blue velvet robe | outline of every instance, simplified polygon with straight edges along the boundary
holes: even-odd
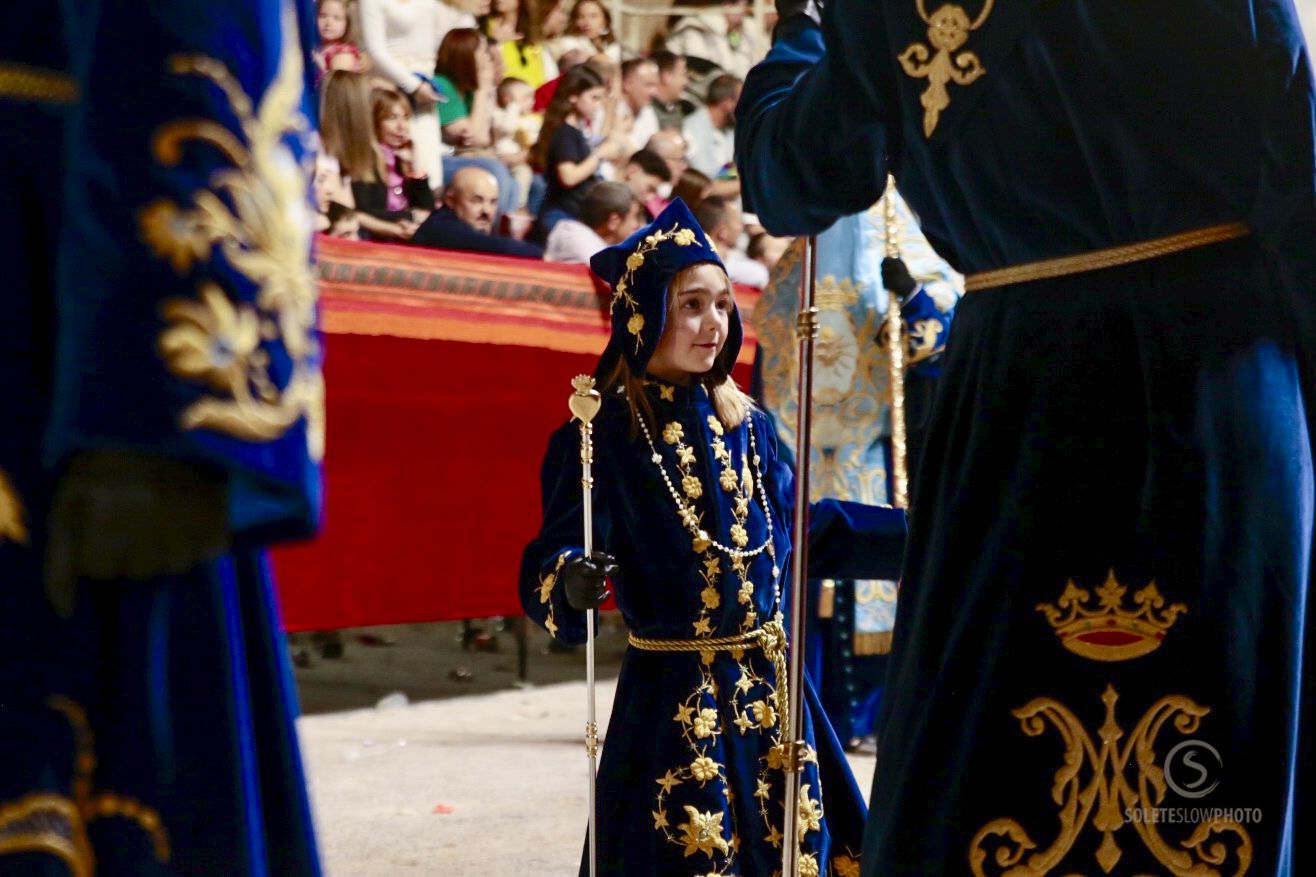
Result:
[[[770,750],[780,737],[777,673],[762,651],[661,653],[629,648],[624,659],[598,775],[598,865],[600,874],[665,877],[714,873],[769,877],[780,869],[783,784]],[[724,462],[715,459],[719,442],[731,458],[732,483],[745,465],[752,427],[772,517],[775,559],[765,552],[750,560],[743,578],[717,548],[696,549],[642,434],[633,437],[625,399],[609,393],[595,422],[595,545],[615,555],[622,570],[613,583],[621,613],[632,633],[643,638],[688,640],[737,634],[768,622],[789,597],[775,588],[772,567],[777,564],[783,586],[789,575],[793,480],[776,455],[776,441],[765,415],[754,411],[750,422],[730,431],[718,425],[706,390],[653,383],[647,387],[658,424],[653,440],[676,490],[695,480],[694,503],[711,538],[730,545],[738,489],[723,487]],[[579,424],[567,424],[552,436],[543,467],[544,524],[527,548],[521,566],[521,595],[527,613],[565,643],[584,641],[585,614],[570,609],[556,574],[563,562],[582,551]],[[801,803],[824,817],[810,820],[801,853],[824,873],[856,873],[865,805],[811,685],[805,685],[804,737],[817,756],[803,771]],[[826,499],[811,508],[810,563],[814,575],[880,578],[898,567],[904,532],[903,512]],[[741,517],[749,549],[762,545],[769,529],[755,486]],[[698,840],[700,826],[711,829]]]
[[[0,261],[6,274],[0,335],[0,872],[6,875],[225,875],[295,877],[320,873],[294,727],[295,694],[262,546],[312,532],[318,521],[322,407],[305,161],[314,116],[307,88],[309,21],[280,2],[162,4],[109,1],[72,4],[25,2],[8,11],[0,43]],[[185,461],[217,473],[227,485],[233,550],[188,572],[144,581],[82,582],[71,618],[56,616],[41,584],[47,513],[58,474],[71,455],[92,450],[127,450]]]
[[[831,0],[820,29],[800,17],[785,24],[768,59],[749,76],[737,115],[739,163],[749,205],[772,232],[812,232],[872,202],[890,168],[935,248],[965,274],[1233,222],[1247,222],[1251,237],[1118,268],[967,293],[956,312],[917,482],[866,838],[865,875],[1316,874],[1313,754],[1316,677],[1310,588],[1313,529],[1312,412],[1316,314],[1316,116],[1311,63],[1290,0],[1195,0],[1191,2],[977,2],[927,11],[912,0]]]

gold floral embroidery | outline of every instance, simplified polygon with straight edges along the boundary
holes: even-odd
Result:
[[[1028,736],[1040,736],[1049,722],[1063,738],[1066,749],[1051,791],[1060,827],[1052,845],[1041,851],[1019,821],[998,817],[980,828],[969,845],[968,858],[973,876],[986,877],[988,860],[1001,872],[1017,877],[1044,877],[1059,867],[1088,823],[1104,837],[1094,856],[1104,872],[1109,874],[1123,855],[1114,836],[1129,824],[1124,815],[1131,809],[1158,807],[1166,797],[1167,781],[1155,749],[1160,730],[1169,722],[1181,735],[1195,734],[1208,710],[1182,695],[1163,696],[1145,713],[1121,747],[1124,732],[1114,720],[1118,694],[1109,684],[1102,697],[1106,719],[1098,731],[1099,745],[1070,710],[1051,698],[1039,698],[1012,712]],[[1173,848],[1160,834],[1155,820],[1133,820],[1131,825],[1148,851],[1174,875],[1219,875],[1231,849],[1237,862],[1236,877],[1247,872],[1252,858],[1252,840],[1238,821],[1209,817],[1197,825],[1188,838]],[[1126,775],[1129,765],[1136,765],[1137,776],[1131,781]],[[1092,773],[1085,785],[1081,776],[1085,767]],[[1235,844],[1227,848],[1224,840],[1232,835]]]
[[[7,539],[18,544],[27,545],[29,536],[26,526],[26,511],[20,496],[3,470],[0,470],[0,543]]]
[[[65,865],[73,877],[94,877],[96,869],[95,854],[86,829],[90,823],[105,819],[122,819],[136,824],[151,840],[155,857],[160,863],[168,863],[171,856],[168,834],[157,812],[136,800],[108,791],[95,791],[93,780],[96,763],[94,737],[82,706],[65,697],[56,695],[47,699],[47,706],[64,716],[74,731],[75,749],[71,797],[45,792],[32,793],[14,801],[0,802],[0,857],[30,853],[41,853],[53,856]]]
[[[971,22],[963,7],[951,4],[942,5],[929,17],[923,0],[916,0],[918,14],[928,26],[927,37],[936,54],[932,55],[927,45],[915,42],[897,57],[906,74],[917,79],[927,78],[928,86],[919,99],[924,108],[923,129],[926,137],[930,137],[938,124],[940,113],[949,106],[950,100],[946,87],[949,82],[965,87],[979,79],[986,71],[977,55],[969,51],[959,52],[966,42],[971,31],[977,30],[992,12],[994,0],[987,0],[978,18]]]
[[[258,288],[254,302],[235,303],[211,280],[200,284],[198,300],[175,298],[166,302],[161,312],[168,325],[160,337],[161,354],[170,370],[181,378],[208,385],[216,394],[201,398],[186,409],[179,420],[184,429],[210,429],[250,441],[275,441],[305,417],[309,454],[321,460],[324,446],[324,390],[315,331],[317,289],[309,264],[311,226],[307,202],[308,176],[283,139],[311,128],[300,111],[303,89],[303,63],[291,8],[285,7],[279,69],[256,108],[233,74],[216,59],[198,55],[173,55],[169,60],[170,73],[203,77],[220,89],[240,124],[241,136],[211,119],[181,119],[162,126],[153,137],[153,154],[164,167],[177,166],[189,141],[208,145],[231,162],[211,175],[210,187],[193,192],[191,208],[163,198],[144,206],[138,216],[143,241],[180,275],[207,261],[218,251],[232,268]],[[290,361],[290,373],[280,388],[274,366],[260,339],[279,337]]]
[[[723,836],[723,813],[701,812],[689,805],[685,805],[684,809],[687,815],[687,822],[677,826],[682,833],[681,841],[685,846],[684,855],[688,857],[698,852],[702,852],[711,858],[715,849],[725,855],[731,854],[730,845]]]
[[[539,577],[539,599],[541,604],[548,605],[544,627],[554,638],[559,628],[555,621],[554,612],[554,605],[551,598],[552,591],[556,584],[560,572],[571,552],[568,550],[561,553],[558,557],[554,570]]]
[[[1100,609],[1086,608],[1092,594],[1069,581],[1057,604],[1038,604],[1036,610],[1043,613],[1066,649],[1083,657],[1100,661],[1120,661],[1140,657],[1156,650],[1180,614],[1187,613],[1187,606],[1181,602],[1167,606],[1154,581],[1132,595],[1136,609],[1128,610],[1123,607],[1123,600],[1128,588],[1119,584],[1112,569],[1105,582],[1096,591]]]

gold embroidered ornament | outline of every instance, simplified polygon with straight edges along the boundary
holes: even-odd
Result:
[[[928,24],[927,38],[931,48],[921,43],[913,43],[897,57],[906,74],[916,79],[928,79],[928,86],[919,99],[924,108],[923,129],[925,137],[930,137],[937,126],[941,112],[950,105],[947,84],[969,86],[987,72],[977,55],[970,51],[961,51],[971,32],[980,28],[992,11],[994,0],[986,0],[978,18],[972,22],[963,7],[947,3],[928,15],[923,0],[916,0],[916,6],[921,19]]]
[[[29,536],[26,526],[26,512],[21,498],[4,471],[0,469],[0,544],[7,540],[19,544],[27,545]]]
[[[1155,748],[1161,729],[1170,724],[1182,735],[1195,734],[1209,709],[1180,694],[1162,697],[1147,711],[1127,736],[1114,719],[1118,694],[1109,684],[1102,695],[1106,717],[1094,738],[1072,711],[1052,698],[1039,698],[1012,712],[1028,737],[1041,736],[1049,723],[1062,737],[1066,748],[1051,791],[1059,827],[1056,838],[1043,850],[1020,821],[1010,818],[996,818],[980,828],[969,845],[968,860],[973,877],[1046,877],[1077,872],[1063,864],[1088,824],[1103,836],[1094,856],[1103,873],[1110,874],[1124,855],[1115,836],[1129,825],[1148,852],[1173,875],[1209,877],[1242,877],[1248,870],[1254,853],[1250,835],[1237,820],[1212,817],[1208,808],[1186,839],[1173,846],[1161,836],[1155,819],[1128,820],[1129,811],[1153,812],[1164,802],[1169,784]],[[1238,865],[1232,872],[1222,868],[1231,850]],[[1137,770],[1133,778],[1126,775],[1131,767]]]
[[[207,144],[230,162],[212,173],[208,187],[193,192],[191,208],[164,197],[145,206],[138,215],[142,239],[180,275],[209,260],[216,251],[258,289],[254,302],[236,302],[212,280],[200,283],[198,298],[173,298],[164,303],[161,313],[168,325],[159,338],[161,355],[170,371],[183,379],[207,385],[215,392],[192,403],[179,418],[183,429],[209,429],[249,441],[274,441],[305,418],[309,456],[320,461],[324,447],[324,388],[315,333],[317,288],[309,263],[311,236],[307,169],[298,164],[284,137],[305,134],[311,127],[300,109],[303,93],[303,64],[293,14],[284,8],[284,38],[278,71],[256,107],[232,73],[216,59],[198,55],[175,55],[168,60],[171,73],[203,77],[220,89],[240,124],[241,136],[209,118],[181,119],[167,123],[156,132],[151,145],[156,159],[167,168],[180,164],[187,142]],[[291,363],[291,373],[281,388],[272,377],[270,356],[260,341],[280,339]]]
[[[1153,581],[1133,594],[1134,609],[1124,609],[1123,599],[1128,589],[1120,585],[1111,569],[1104,584],[1096,590],[1099,609],[1087,608],[1092,594],[1070,581],[1056,604],[1039,604],[1035,609],[1043,613],[1066,649],[1085,658],[1108,662],[1128,660],[1146,655],[1159,648],[1167,632],[1187,609],[1184,603],[1168,605]]]

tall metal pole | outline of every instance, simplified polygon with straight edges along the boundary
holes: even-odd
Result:
[[[799,860],[798,801],[805,743],[802,739],[802,708],[805,596],[807,580],[809,485],[813,361],[814,343],[818,333],[818,310],[815,305],[817,240],[810,236],[806,242],[801,274],[800,306],[796,329],[799,363],[796,443],[797,447],[792,548],[790,633],[788,639],[789,664],[787,721],[782,742],[784,779],[782,877],[797,877]]]
[[[894,290],[888,290],[887,331],[891,396],[893,484],[894,490],[893,505],[899,508],[908,508],[908,452],[905,392],[906,347],[900,297]],[[885,209],[884,226],[887,257],[900,258],[899,235],[899,220],[895,203],[896,191],[894,178],[889,175],[883,200]]]
[[[593,456],[592,421],[601,406],[601,397],[594,387],[595,379],[587,375],[579,375],[572,380],[573,392],[568,401],[571,412],[580,422],[582,478],[583,542],[585,558],[593,555],[592,511],[592,460]],[[596,782],[598,741],[596,717],[595,644],[594,610],[586,610],[587,637],[586,642],[587,702],[586,747],[588,762],[588,795],[589,807],[588,830],[589,874],[595,877],[597,865],[596,845]]]

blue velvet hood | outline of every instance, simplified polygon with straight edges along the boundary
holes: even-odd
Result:
[[[672,278],[683,269],[701,263],[712,263],[725,270],[717,251],[684,202],[677,198],[651,222],[620,243],[599,252],[591,260],[591,269],[612,288],[611,315],[611,336],[595,372],[601,380],[609,374],[620,357],[625,357],[633,374],[642,375],[663,334],[668,306],[668,290]],[[739,312],[736,308],[730,315],[727,340],[722,356],[734,363],[742,342],[743,332]]]

